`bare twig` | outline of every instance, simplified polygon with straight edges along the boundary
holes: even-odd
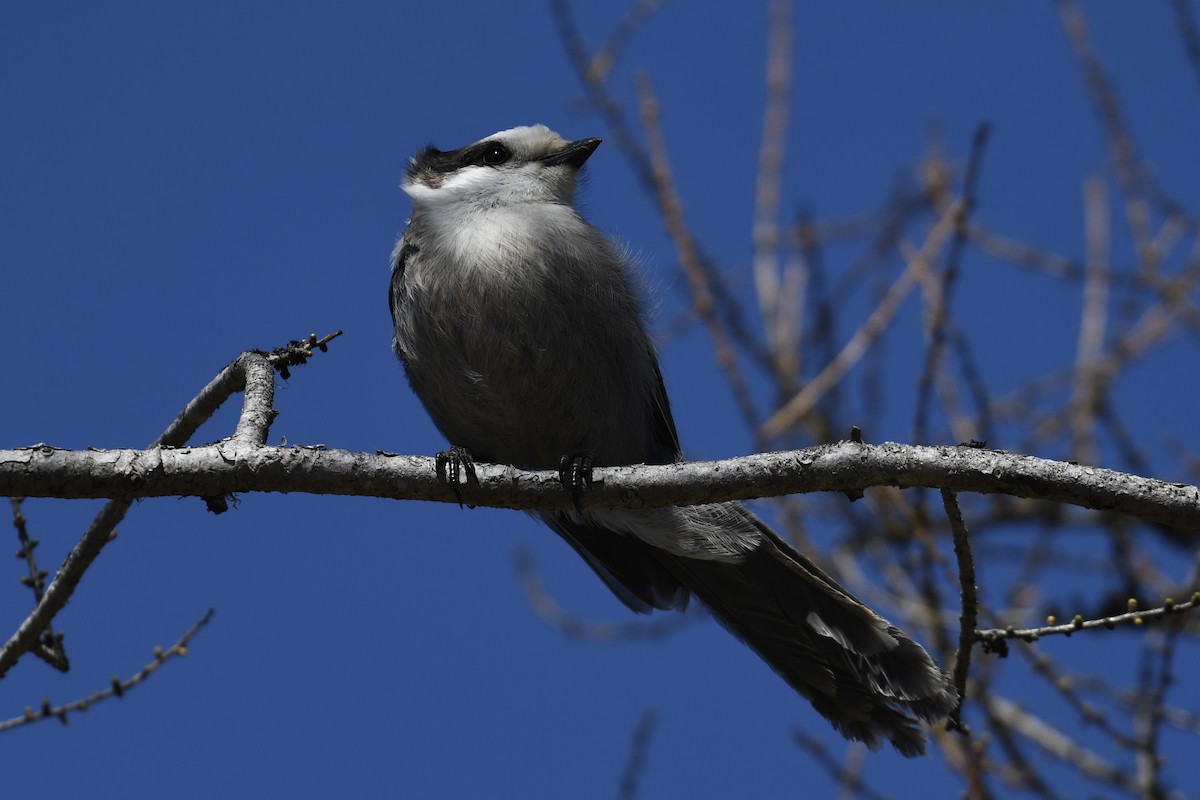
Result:
[[[1098,372],[1107,324],[1107,311],[1109,299],[1109,231],[1108,197],[1103,179],[1093,176],[1084,182],[1085,235],[1087,256],[1073,388],[1068,414],[1072,434],[1074,459],[1086,463],[1097,463],[1098,453],[1095,438],[1096,413],[1102,402],[1101,396],[1106,389]]]
[[[656,710],[650,708],[643,713],[631,736],[630,750],[620,779],[617,800],[635,800],[637,794],[638,782],[645,769],[647,755],[651,738],[657,725],[658,717]]]
[[[244,390],[243,409],[229,446],[234,448],[259,446],[265,443],[274,412],[272,408],[275,368],[290,363],[301,363],[293,350],[305,350],[303,342],[300,347],[286,350],[289,354],[267,357],[259,353],[245,353],[221,371],[183,410],[148,448],[147,453],[168,452],[161,449],[182,446],[232,393]],[[139,493],[128,489],[137,486],[142,476],[135,470],[124,474],[127,490],[110,496],[115,498],[105,505],[69,554],[41,599],[13,636],[0,649],[0,678],[4,675],[24,653],[30,650],[69,600],[82,577],[105,545],[115,537],[115,528]],[[337,334],[320,340],[310,336],[308,351],[313,347],[324,350],[326,342]],[[207,497],[220,497],[228,492],[218,491],[194,493]],[[11,490],[4,493],[12,496],[32,494]]]
[[[21,579],[22,583],[30,587],[33,592],[35,605],[41,602],[44,595],[46,577],[49,573],[39,567],[35,558],[35,550],[39,544],[39,540],[28,537],[27,520],[22,511],[23,497],[10,497],[13,515],[13,524],[17,531],[20,547],[17,556],[26,562],[27,575]],[[69,670],[69,662],[63,644],[63,633],[55,633],[52,626],[47,626],[32,651],[38,657],[51,666],[60,671],[65,672]]]
[[[212,618],[214,612],[211,608],[207,613],[181,636],[175,643],[165,650],[160,647],[154,649],[155,658],[139,671],[123,681],[114,677],[108,688],[94,692],[88,697],[54,707],[46,700],[38,711],[28,707],[22,716],[0,721],[0,733],[45,719],[56,718],[66,725],[70,714],[85,711],[97,703],[112,697],[123,697],[125,693],[143,682],[170,660],[187,654],[190,641]]]
[[[1038,651],[1032,644],[1022,643],[1016,650],[1031,666],[1034,671],[1046,680],[1049,685],[1078,715],[1085,725],[1094,727],[1110,739],[1116,746],[1132,750],[1135,745],[1134,740],[1115,726],[1103,710],[1084,698],[1079,691],[1080,680],[1073,675],[1064,673],[1046,653]]]
[[[40,601],[0,650],[0,678],[4,675],[24,653],[32,649],[37,641],[50,626],[55,616],[67,603],[80,579],[108,541],[115,537],[115,527],[131,505],[131,500],[112,500],[104,506],[80,540],[69,554]]]
[[[823,742],[799,729],[793,729],[793,741],[803,750],[833,779],[837,782],[844,792],[869,800],[887,800],[888,796],[877,791],[865,783],[860,775],[846,768],[831,756]],[[861,745],[851,745],[851,747],[861,747]]]
[[[856,364],[874,341],[886,328],[921,275],[928,271],[933,259],[947,240],[956,223],[957,205],[951,204],[930,232],[920,252],[911,255],[907,260],[907,266],[872,313],[842,349],[834,360],[830,362],[795,395],[762,425],[761,436],[768,441],[780,435],[812,410],[823,395],[840,382],[848,371]]]
[[[644,189],[668,224],[669,209],[662,204],[663,197],[656,176],[656,167],[651,156],[641,144],[621,105],[606,88],[604,81],[608,71],[597,67],[572,16],[568,0],[551,0],[551,12],[570,62],[586,91],[588,104],[602,116],[617,147],[627,160]],[[771,362],[769,354],[745,319],[740,305],[726,287],[722,275],[705,255],[697,242],[692,241],[696,256],[695,266],[704,277],[712,296],[715,310],[732,339],[758,364],[768,368]],[[649,14],[638,9],[645,5],[656,11],[657,6],[643,0],[621,22],[606,46],[624,45],[635,25],[640,25]]]
[[[635,621],[615,623],[586,620],[564,609],[547,590],[539,574],[531,552],[525,547],[516,547],[513,551],[513,560],[521,587],[532,609],[540,619],[569,638],[584,640],[596,643],[607,644],[624,641],[656,641],[665,639],[682,629],[695,616],[686,614],[680,614],[658,617],[648,622]]]
[[[647,77],[643,74],[636,80],[642,120],[648,142],[654,183],[661,207],[682,268],[688,280],[696,313],[704,324],[711,338],[717,362],[724,372],[745,422],[757,434],[759,416],[753,396],[747,386],[725,327],[715,312],[715,305],[701,261],[696,243],[683,218],[682,205],[676,190],[666,149],[665,139],[659,124],[659,107]]]
[[[783,305],[792,300],[782,296],[778,268],[780,248],[779,208],[787,126],[791,65],[790,4],[785,0],[772,0],[769,6],[767,67],[762,139],[759,152],[752,237],[754,250],[753,271],[760,313],[767,331],[768,345],[775,359],[775,371],[780,380],[795,376],[795,332],[784,327]]]
[[[664,5],[665,0],[638,0],[620,21],[606,42],[596,50],[592,57],[584,75],[585,85],[600,85],[606,81],[621,51],[641,26]]]
[[[1136,781],[1127,771],[1111,763],[1093,750],[1083,746],[1061,730],[1011,701],[989,692],[981,698],[999,723],[1013,730],[1063,763],[1071,766],[1090,779],[1119,788],[1136,795],[1137,791]]]
[[[1176,681],[1174,662],[1178,649],[1179,636],[1183,629],[1182,620],[1173,618],[1144,641],[1142,663],[1135,697],[1133,721],[1137,744],[1136,757],[1139,783],[1144,797],[1159,797],[1163,795],[1160,752],[1160,735],[1165,718],[1162,710],[1166,704],[1167,691]],[[1183,585],[1194,588],[1200,583],[1200,558],[1197,558]],[[1193,594],[1194,600],[1200,600],[1200,590]]]
[[[914,426],[914,439],[918,444],[927,441],[927,427],[934,381],[939,372],[943,352],[945,348],[951,294],[958,278],[963,253],[968,240],[968,223],[977,201],[977,190],[983,155],[989,133],[989,126],[985,122],[977,127],[973,139],[960,203],[947,207],[954,211],[954,235],[947,253],[946,265],[942,272],[939,290],[934,295],[935,301],[930,311],[930,329],[929,344],[918,388],[917,417]]]
[[[1172,4],[1175,14],[1175,22],[1189,63],[1198,82],[1200,82],[1200,30],[1197,26],[1189,0],[1172,0]]]
[[[1195,610],[1200,604],[1200,592],[1196,592],[1186,602],[1178,603],[1169,597],[1162,606],[1138,611],[1136,601],[1130,600],[1130,611],[1124,614],[1114,615],[1086,621],[1081,615],[1076,615],[1069,624],[1048,624],[1039,628],[1017,629],[1013,628],[980,630],[975,632],[975,640],[985,643],[985,648],[1005,639],[1019,639],[1031,642],[1048,635],[1070,635],[1083,630],[1111,629],[1119,625],[1128,623],[1138,625]]]
[[[950,726],[968,733],[962,721],[962,709],[966,699],[966,692],[972,647],[974,643],[979,604],[976,585],[975,569],[967,530],[955,493],[943,489],[941,493],[945,511],[951,527],[958,566],[962,611],[960,618],[960,631],[957,651],[953,669],[953,680],[959,696],[958,704],[950,715]]]
[[[1093,47],[1087,24],[1076,0],[1057,0],[1065,32],[1083,72],[1086,87],[1094,105],[1107,141],[1114,174],[1121,187],[1126,206],[1126,215],[1139,255],[1140,265],[1150,273],[1159,260],[1153,255],[1146,199],[1151,198],[1168,216],[1183,215],[1182,206],[1167,195],[1153,179],[1138,152],[1119,102],[1116,91]]]

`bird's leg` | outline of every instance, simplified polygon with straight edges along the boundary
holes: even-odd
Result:
[[[462,471],[465,471],[468,479],[478,484],[473,457],[467,448],[455,445],[447,450],[439,451],[436,455],[436,473],[439,480],[449,483],[461,509],[463,505],[460,488],[460,478]]]
[[[581,499],[585,488],[590,488],[592,484],[592,471],[594,451],[579,451],[561,458],[559,468],[559,478],[564,488],[570,492],[576,511],[582,511]]]

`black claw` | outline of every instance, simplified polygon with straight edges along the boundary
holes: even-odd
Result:
[[[436,456],[436,472],[438,479],[449,484],[460,507],[464,507],[461,495],[461,474],[464,470],[468,480],[478,483],[474,461],[470,451],[463,447],[456,445],[447,450],[438,452]]]
[[[570,492],[575,509],[580,512],[583,510],[581,501],[584,490],[592,486],[593,451],[585,451],[561,457],[559,469],[559,478],[564,488]]]

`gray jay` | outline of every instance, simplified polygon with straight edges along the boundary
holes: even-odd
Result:
[[[471,458],[532,469],[556,469],[576,495],[576,511],[537,511],[536,515],[573,547],[615,595],[634,612],[683,608],[694,594],[728,630],[747,644],[842,734],[876,749],[885,738],[906,757],[923,753],[926,738],[918,722],[944,718],[958,702],[954,685],[920,645],[862,603],[737,502],[643,510],[588,510],[581,507],[578,493],[592,466],[679,462],[681,452],[655,349],[647,330],[629,257],[575,211],[573,198],[577,174],[601,140],[567,141],[543,125],[506,130],[457,150],[423,149],[411,159],[402,188],[412,198],[412,216],[393,253],[389,303],[394,325],[394,345],[414,390],[453,448],[438,457],[457,486],[459,466],[471,467]]]

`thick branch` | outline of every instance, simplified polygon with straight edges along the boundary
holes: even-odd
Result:
[[[1065,503],[1125,515],[1178,528],[1200,529],[1200,489],[1104,469],[972,447],[939,447],[843,442],[800,450],[768,453],[718,461],[667,465],[596,468],[593,487],[583,498],[590,508],[639,508],[694,504],[812,492],[850,492],[874,486],[923,487],[965,492],[993,493]],[[213,445],[172,449],[63,451],[44,445],[0,452],[0,494],[31,497],[131,499],[158,496],[209,496],[258,491],[351,495],[457,503],[456,492],[436,478],[433,458],[296,447],[256,447],[230,439]],[[562,490],[557,471],[525,471],[505,466],[477,464],[478,483],[461,487],[462,501],[474,505],[508,508],[571,509],[572,497]]]

